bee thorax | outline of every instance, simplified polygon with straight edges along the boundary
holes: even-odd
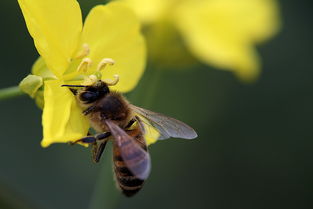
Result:
[[[128,123],[131,117],[131,112],[128,106],[128,104],[126,100],[119,94],[114,92],[112,92],[100,100],[95,104],[96,110],[94,111],[90,114],[88,116],[90,120],[92,127],[98,131],[108,131],[107,127],[104,121],[106,120],[110,120],[114,122],[119,126],[121,127],[125,127]]]

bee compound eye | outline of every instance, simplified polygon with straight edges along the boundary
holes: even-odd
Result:
[[[86,92],[85,92],[81,94],[80,95],[80,100],[88,103],[92,102],[96,100],[98,95],[96,94],[98,93],[88,91]]]

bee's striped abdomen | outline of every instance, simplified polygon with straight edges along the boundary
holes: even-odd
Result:
[[[115,144],[114,146],[113,144],[113,156],[114,170],[117,183],[118,186],[126,196],[130,197],[137,193],[142,187],[144,183],[144,180],[138,178],[132,174],[125,164],[124,160],[122,159],[119,147]],[[136,128],[137,129],[126,131],[128,135],[132,136],[132,137],[138,144],[142,148],[146,151],[147,151],[147,147],[144,138],[140,129]],[[141,158],[142,157],[135,152],[134,153],[129,160],[133,161],[134,164],[140,164]],[[126,142],[121,145],[126,147],[128,146],[128,142]]]

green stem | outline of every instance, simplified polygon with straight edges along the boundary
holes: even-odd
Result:
[[[18,86],[13,86],[15,87],[10,87],[2,89],[0,89],[0,100],[4,100],[20,96],[25,94],[26,93],[22,92]]]

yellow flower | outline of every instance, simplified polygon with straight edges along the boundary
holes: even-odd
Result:
[[[143,22],[147,25],[148,45],[150,55],[155,56],[159,59],[162,54],[167,60],[170,54],[175,57],[175,49],[183,54],[181,47],[177,45],[172,46],[172,42],[176,43],[179,36],[171,37],[170,32],[167,28],[170,25],[179,33],[190,53],[204,63],[210,64],[222,69],[232,71],[243,80],[250,81],[258,77],[260,69],[260,59],[255,49],[255,44],[263,42],[267,40],[277,33],[279,26],[279,16],[278,6],[276,0],[148,0],[119,0],[125,2],[134,9]],[[185,62],[186,56],[180,56],[180,59]],[[159,51],[155,52],[156,48],[154,45],[158,46]],[[162,30],[160,24],[164,26],[163,33]],[[159,28],[154,30],[153,27]],[[153,33],[150,32],[152,27]]]
[[[75,0],[18,0],[30,34],[34,40],[35,45],[41,57],[35,63],[32,70],[33,76],[23,80],[26,82],[42,76],[44,85],[43,95],[44,95],[42,123],[43,127],[43,138],[41,145],[46,147],[55,142],[66,142],[73,141],[85,136],[89,128],[89,123],[86,118],[82,115],[82,111],[78,106],[74,96],[68,88],[61,87],[62,84],[77,82],[81,83],[88,75],[95,74],[103,79],[111,78],[116,74],[120,76],[120,81],[113,89],[122,92],[126,92],[134,88],[143,73],[145,62],[145,46],[143,38],[140,33],[140,27],[139,22],[131,10],[122,4],[117,2],[111,3],[105,6],[101,5],[97,6],[91,10],[85,21],[83,27],[81,12],[78,2]],[[108,69],[103,69],[106,64],[113,62],[112,59],[117,63]],[[37,79],[36,86],[36,92],[39,88],[41,80]],[[34,91],[31,91],[31,96],[35,97]]]

